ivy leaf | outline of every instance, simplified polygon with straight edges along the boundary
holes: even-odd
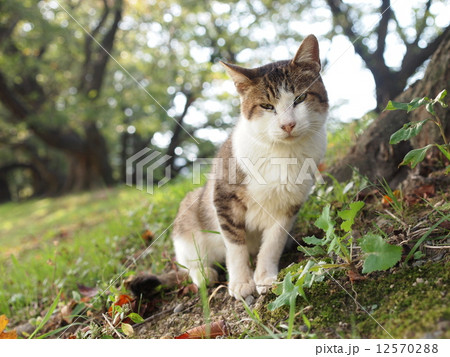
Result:
[[[354,224],[354,220],[357,214],[362,208],[364,206],[364,202],[360,201],[358,201],[350,204],[349,209],[338,212],[338,216],[344,220],[345,221],[341,224],[341,228],[346,232],[350,232],[351,230],[352,225]]]
[[[384,110],[385,111],[399,110],[403,110],[407,111],[408,109],[408,103],[404,103],[392,101],[390,100]]]
[[[396,144],[400,142],[400,141],[409,140],[409,139],[418,135],[422,129],[423,125],[431,119],[427,119],[422,121],[416,122],[410,122],[406,124],[400,129],[391,135],[389,144]]]
[[[282,285],[282,293],[278,296],[276,300],[268,304],[268,310],[272,311],[279,308],[283,306],[290,306],[291,302],[298,296],[299,287],[294,285],[292,282],[292,277],[290,272],[285,275]]]
[[[389,101],[384,111],[391,110],[403,110],[407,112],[408,113],[420,107],[421,106],[428,104],[432,101],[427,97],[422,97],[424,98],[415,98],[408,103],[404,103],[392,101]]]
[[[425,97],[421,98],[417,98],[413,99],[409,104],[408,102],[407,113],[408,113],[418,108],[423,105],[427,104],[430,100],[428,97]]]
[[[427,102],[426,109],[427,111],[433,115],[436,115],[436,113],[434,109],[434,103],[432,102],[428,103]]]
[[[375,271],[386,270],[392,267],[401,259],[402,249],[400,246],[396,246],[386,243],[380,235],[373,234],[369,234],[360,239],[360,245],[362,250],[366,255],[362,272],[365,273],[369,273]]]
[[[447,94],[447,90],[445,89],[438,94],[434,100],[435,103],[439,103],[443,108],[447,108],[449,106],[443,101]]]
[[[433,143],[422,148],[412,150],[406,154],[403,160],[400,164],[399,166],[411,164],[412,169],[413,168],[425,158],[426,153],[433,145]]]

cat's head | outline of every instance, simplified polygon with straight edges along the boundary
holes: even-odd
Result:
[[[299,138],[320,130],[325,123],[329,107],[327,93],[320,76],[321,63],[320,65],[318,41],[315,36],[310,35],[304,39],[295,56],[292,60],[275,62],[258,68],[250,69],[222,62],[234,82],[241,99],[241,112],[243,117],[248,123],[253,136],[257,136],[260,141],[267,140],[268,143],[279,142],[294,142]]]

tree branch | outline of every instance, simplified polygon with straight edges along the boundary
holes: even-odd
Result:
[[[16,92],[7,84],[7,80],[0,71],[0,100],[9,111],[13,114],[13,118],[18,122],[26,122],[29,129],[33,131],[36,135],[47,144],[59,149],[65,150],[82,151],[83,149],[83,143],[79,135],[75,131],[71,130],[63,131],[56,128],[44,128],[39,124],[27,122],[33,111],[24,103]]]
[[[433,0],[428,0],[425,7],[423,15],[421,19],[416,19],[416,37],[414,41],[413,42],[414,45],[417,45],[423,32],[426,27],[426,21],[432,1]]]
[[[348,14],[348,10],[345,4],[340,0],[326,0],[327,3],[333,15],[333,20],[337,25],[341,26],[347,38],[351,41],[356,53],[361,57],[366,64],[369,69],[373,74],[376,70],[377,65],[374,60],[374,58],[369,52],[368,48],[358,38],[359,36],[353,31],[352,24]]]
[[[98,48],[98,60],[92,64],[92,79],[87,88],[86,89],[86,93],[92,90],[96,90],[96,96],[98,96],[102,86],[107,63],[109,59],[109,54],[112,50],[116,33],[117,32],[119,23],[122,17],[122,4],[123,6],[122,0],[117,0],[113,23],[101,42],[102,48]]]
[[[80,81],[79,90],[82,91],[86,82],[86,78],[89,71],[89,68],[91,64],[91,60],[92,56],[93,48],[92,49],[93,38],[95,38],[98,33],[100,29],[104,24],[108,16],[110,9],[108,5],[106,0],[103,0],[104,6],[104,10],[99,22],[95,28],[91,32],[91,36],[86,33],[85,40],[84,49],[85,57],[84,62],[82,68],[82,72],[80,77]]]
[[[433,54],[446,36],[449,31],[449,26],[438,36],[431,42],[430,42],[426,48],[422,49],[416,46],[411,45],[407,47],[407,51],[403,59],[400,73],[403,78],[409,78],[419,66]]]
[[[176,122],[173,131],[173,135],[169,145],[166,152],[167,156],[168,155],[172,157],[168,160],[168,164],[172,167],[174,166],[175,154],[175,148],[180,145],[182,134],[183,133],[182,128],[182,124],[185,117],[189,109],[196,99],[192,93],[183,93],[186,97],[186,102],[184,106],[183,111],[176,119]]]
[[[385,62],[383,57],[385,49],[387,32],[388,24],[391,18],[391,14],[392,12],[391,7],[390,0],[383,0],[380,8],[381,20],[380,20],[376,31],[377,33],[377,48],[374,53],[374,57],[379,61]]]

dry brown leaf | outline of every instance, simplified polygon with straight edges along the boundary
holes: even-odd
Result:
[[[71,300],[68,304],[62,307],[60,311],[62,318],[65,322],[69,324],[72,323],[72,318],[73,320],[72,311],[74,306],[75,308],[76,302],[73,300]]]
[[[393,201],[393,199],[387,195],[383,195],[382,201],[383,206],[389,206]],[[395,198],[399,199],[401,198],[401,194],[400,190],[394,190],[393,193]]]
[[[152,241],[154,237],[154,233],[151,231],[147,229],[148,230],[143,231],[141,235],[142,239],[147,243],[151,242]]]
[[[17,334],[15,330],[14,330],[7,332],[4,331],[9,321],[7,317],[4,315],[0,315],[0,339],[17,339]]]
[[[116,306],[122,306],[126,304],[130,304],[135,300],[130,296],[125,294],[121,294],[116,300],[117,301],[113,303],[108,310],[108,314],[112,317],[113,317],[113,307]],[[132,322],[130,318],[126,317],[128,318],[123,319],[121,322],[127,323],[131,323]],[[117,322],[119,321],[115,321],[113,322]]]
[[[98,292],[99,291],[98,288],[94,287],[88,287],[81,284],[78,284],[78,289],[81,295],[82,295],[85,297],[90,297],[88,298],[95,296]]]
[[[221,336],[228,336],[229,334],[226,324],[224,320],[219,320],[221,321],[214,322],[210,324],[210,330],[208,335],[207,330],[207,324],[195,327],[174,338],[176,339],[194,339],[215,338]]]

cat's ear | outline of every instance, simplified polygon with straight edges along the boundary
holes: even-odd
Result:
[[[313,35],[308,35],[303,41],[294,57],[291,62],[291,64],[299,64],[306,61],[309,62],[314,62],[318,64],[320,70],[321,66],[319,54],[319,46],[317,38]]]
[[[249,69],[238,66],[220,61],[220,62],[234,82],[235,85],[239,93],[244,92],[246,88],[252,84],[252,79],[256,78],[256,74],[253,69]]]

